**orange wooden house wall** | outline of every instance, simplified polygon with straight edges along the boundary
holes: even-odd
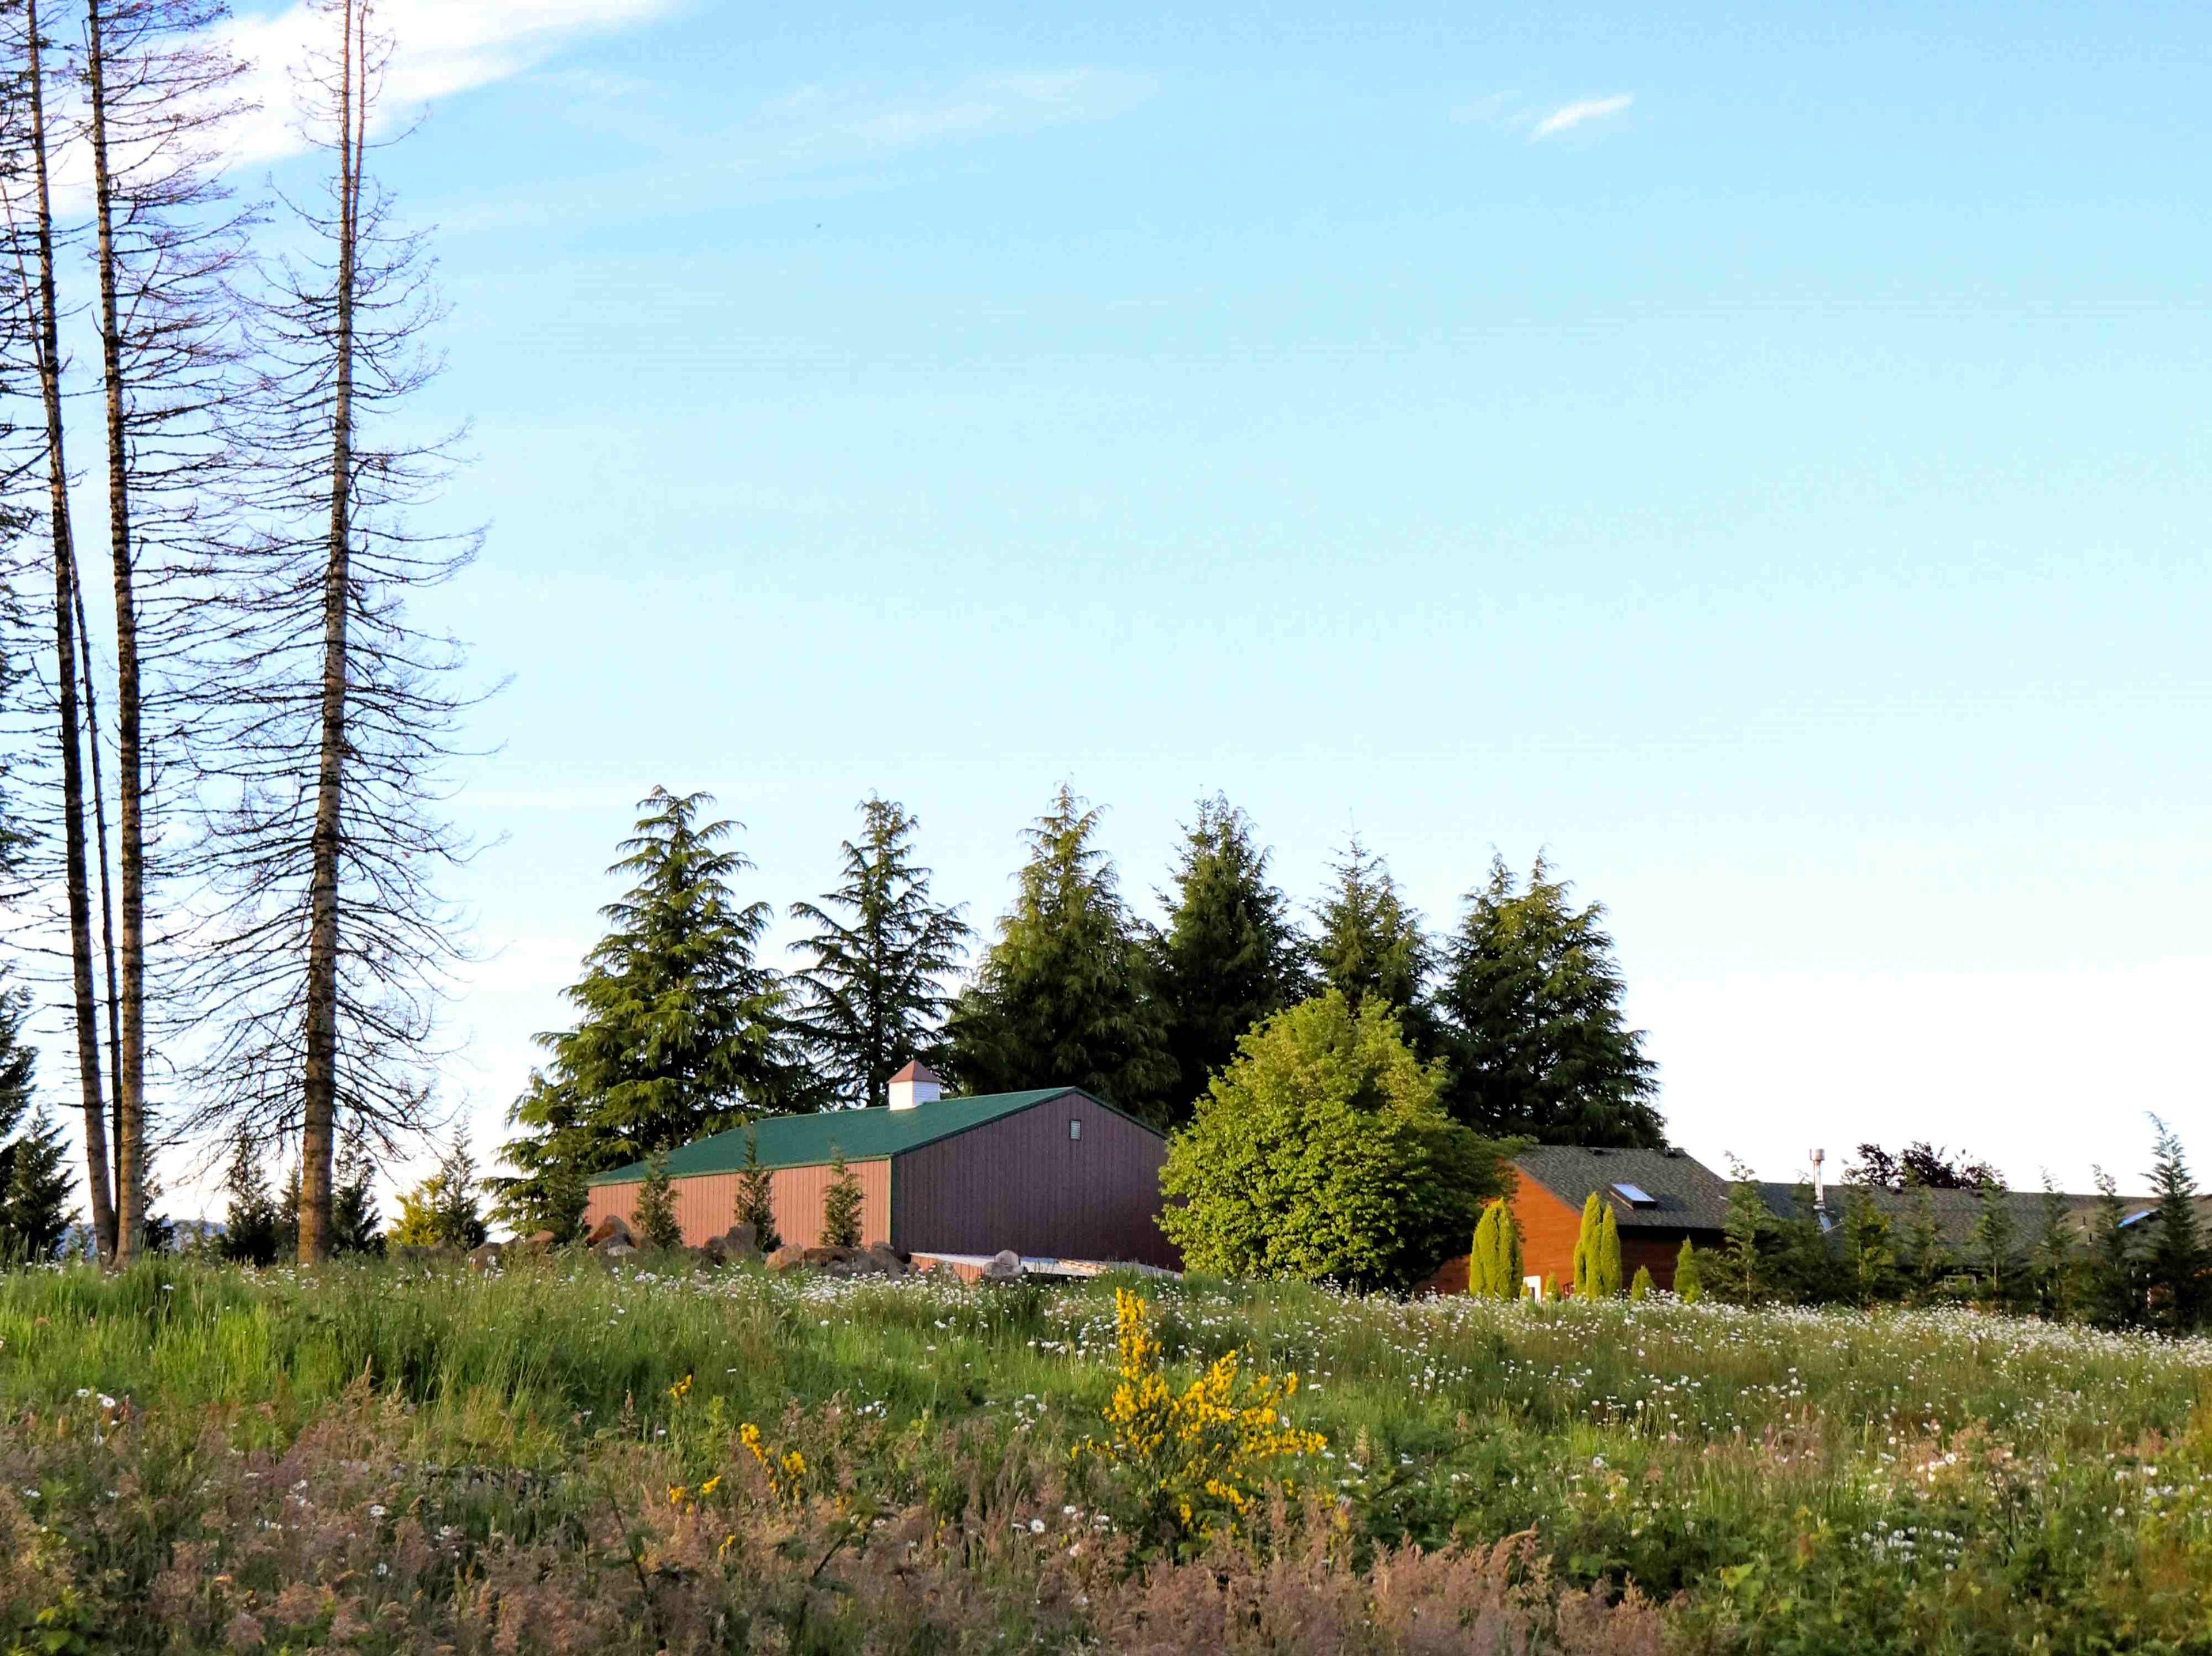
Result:
[[[1572,1288],[1573,1254],[1580,1233],[1581,1206],[1571,1206],[1526,1174],[1519,1175],[1509,1202],[1522,1237],[1523,1275],[1557,1280],[1563,1293]],[[1681,1236],[1646,1237],[1633,1231],[1623,1231],[1621,1239],[1624,1287],[1639,1266],[1650,1269],[1656,1288],[1672,1290]],[[1471,1255],[1462,1255],[1446,1262],[1417,1289],[1443,1295],[1468,1293],[1471,1276]]]
[[[775,1170],[772,1174],[772,1202],[781,1241],[787,1245],[803,1247],[820,1245],[823,1202],[833,1175],[826,1165]],[[731,1228],[739,1175],[732,1172],[672,1178],[672,1194],[685,1244],[695,1246]],[[890,1240],[890,1163],[887,1158],[849,1164],[862,1192],[861,1242],[863,1245]],[[610,1213],[618,1215],[635,1228],[640,1182],[592,1187],[585,1215],[587,1229]]]

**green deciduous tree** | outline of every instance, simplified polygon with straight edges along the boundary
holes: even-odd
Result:
[[[1418,913],[1404,902],[1383,858],[1368,851],[1356,833],[1331,868],[1334,883],[1315,910],[1316,933],[1310,947],[1319,985],[1340,991],[1356,1014],[1372,999],[1395,1014],[1407,1041],[1419,1056],[1431,1056],[1435,1042],[1434,1021],[1427,1001],[1428,978],[1433,965],[1433,951]]]
[[[1642,1051],[1642,1034],[1626,1026],[1621,1007],[1624,987],[1596,903],[1577,908],[1540,857],[1524,892],[1502,859],[1493,859],[1487,883],[1469,893],[1461,923],[1447,944],[1437,1003],[1449,1072],[1446,1103],[1455,1117],[1485,1133],[1528,1135],[1542,1142],[1655,1148],[1664,1144],[1664,1125],[1656,1107],[1656,1066]]]
[[[1524,1290],[1522,1236],[1510,1202],[1501,1198],[1487,1203],[1477,1225],[1470,1259],[1470,1293],[1479,1297],[1505,1300],[1517,1300]]]
[[[1160,1120],[1175,1080],[1147,953],[1121,900],[1113,865],[1094,840],[1100,817],[1063,784],[1050,810],[1025,834],[1031,855],[1019,874],[1017,900],[1000,922],[975,984],[961,997],[948,1023],[950,1069],[964,1089],[975,1094],[1046,1086],[1077,1086],[1133,1113]]]
[[[934,1056],[940,1025],[951,1003],[945,986],[962,961],[970,933],[957,908],[934,904],[929,895],[930,870],[915,863],[912,842],[916,822],[900,805],[872,796],[863,803],[861,837],[842,845],[842,883],[816,903],[794,903],[790,915],[814,928],[794,946],[812,958],[794,977],[794,1016],[810,1057],[837,1101],[878,1107],[887,1103],[889,1079],[910,1061]]]
[[[771,911],[765,902],[738,903],[731,882],[752,865],[726,843],[738,825],[701,819],[712,801],[702,793],[678,797],[658,787],[640,803],[643,813],[613,871],[635,880],[625,897],[601,910],[612,928],[586,959],[586,974],[565,994],[580,1016],[572,1029],[538,1037],[551,1058],[510,1111],[509,1122],[525,1129],[502,1153],[519,1175],[492,1181],[502,1215],[519,1226],[562,1216],[589,1176],[734,1125],[753,1114],[800,1108],[816,1099],[787,1020],[785,988],[754,956]]]
[[[2206,1299],[2206,1272],[2212,1265],[2195,1211],[2196,1186],[2179,1139],[2165,1121],[2154,1115],[2150,1118],[2155,1131],[2154,1166],[2149,1178],[2156,1204],[2145,1247],[2143,1263],[2158,1324],[2175,1333],[2194,1330],[2203,1318]]]
[[[756,1245],[763,1254],[773,1252],[783,1245],[775,1221],[773,1196],[773,1173],[759,1162],[757,1133],[748,1127],[744,1162],[738,1176],[733,1209],[733,1225],[750,1225],[754,1229]]]
[[[1411,1286],[1462,1245],[1483,1199],[1498,1190],[1497,1149],[1449,1120],[1437,1103],[1437,1075],[1412,1054],[1385,1002],[1375,997],[1358,1013],[1334,989],[1270,1019],[1240,1041],[1237,1058],[1213,1079],[1190,1124],[1171,1140],[1161,1184],[1171,1200],[1160,1221],[1193,1269],[1223,1274],[1336,1282],[1363,1288]]]
[[[856,1248],[860,1245],[863,1231],[864,1193],[856,1176],[852,1172],[841,1149],[833,1148],[830,1182],[823,1199],[822,1245],[835,1247]]]
[[[1177,1075],[1167,1099],[1171,1121],[1187,1119],[1212,1075],[1233,1058],[1237,1040],[1257,1023],[1304,998],[1307,988],[1303,942],[1291,917],[1288,898],[1267,880],[1269,852],[1255,843],[1249,818],[1219,795],[1199,802],[1195,820],[1186,825],[1167,895],[1167,922],[1151,940],[1158,995],[1164,1011],[1166,1046]]]

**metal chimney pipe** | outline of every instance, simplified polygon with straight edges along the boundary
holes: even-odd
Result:
[[[1814,1212],[1823,1232],[1829,1227],[1829,1216],[1825,1197],[1825,1184],[1824,1174],[1825,1150],[1814,1148],[1809,1154],[1814,1174]]]

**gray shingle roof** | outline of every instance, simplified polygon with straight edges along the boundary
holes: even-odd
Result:
[[[1525,1151],[1515,1160],[1520,1172],[1577,1211],[1593,1191],[1610,1198],[1620,1230],[1720,1230],[1725,1224],[1729,1183],[1685,1153],[1673,1150],[1601,1149],[1583,1147],[1542,1146]],[[1613,1187],[1624,1183],[1637,1186],[1655,1200],[1650,1206],[1634,1205],[1613,1194]]]

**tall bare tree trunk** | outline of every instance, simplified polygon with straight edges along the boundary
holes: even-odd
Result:
[[[96,1248],[109,1261],[118,1258],[118,1218],[109,1182],[108,1146],[93,982],[90,909],[83,825],[83,787],[78,693],[78,629],[74,611],[76,585],[61,405],[60,363],[42,57],[36,0],[26,0],[28,84],[35,175],[39,312],[35,349],[46,427],[56,589],[57,678],[63,767],[65,881],[70,928],[72,983],[80,1083],[84,1114],[88,1178]]]
[[[89,104],[94,173],[101,349],[106,420],[110,520],[116,628],[118,778],[118,987],[120,1011],[118,1062],[116,1262],[125,1264],[140,1251],[144,1230],[144,892],[139,657],[131,524],[129,478],[112,220],[113,180],[109,165],[101,0],[88,0],[86,21]]]
[[[331,1248],[332,1172],[335,1145],[340,817],[347,689],[347,635],[354,456],[352,425],[355,286],[367,103],[355,85],[367,58],[365,0],[345,0],[342,13],[345,38],[340,58],[340,192],[335,326],[335,385],[328,552],[324,586],[324,636],[316,806],[311,840],[310,927],[307,999],[299,1252],[303,1263],[325,1259]]]
[[[94,665],[89,642],[85,642],[81,654],[94,822],[93,862],[99,871],[100,941],[105,969],[103,977],[108,1038],[110,1108],[119,1111],[121,1094],[119,1016],[113,907],[109,874],[111,864],[102,775]],[[73,563],[71,569],[72,598],[78,639],[89,641],[81,585]],[[111,1122],[119,1143],[121,1122],[116,1118]]]

